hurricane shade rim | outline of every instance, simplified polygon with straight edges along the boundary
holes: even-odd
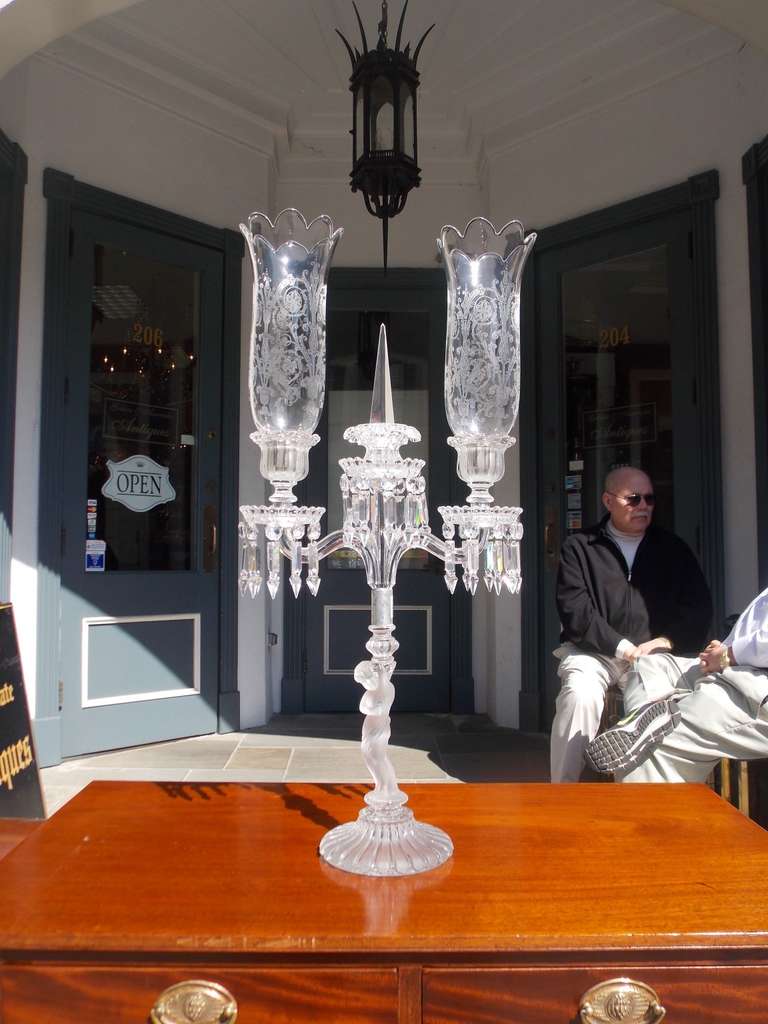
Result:
[[[289,207],[280,211],[273,221],[267,214],[256,210],[247,216],[247,223],[241,223],[239,227],[241,232],[249,242],[258,237],[273,253],[277,254],[286,246],[296,246],[308,255],[321,247],[333,247],[343,235],[344,227],[334,228],[333,220],[328,214],[320,214],[309,220],[296,208]],[[267,224],[277,239],[281,219],[290,216],[296,218],[308,235],[319,222],[326,227],[328,233],[309,246],[294,238],[284,239],[276,247],[263,231],[254,232],[253,225],[255,221],[261,221]]]
[[[530,248],[538,237],[534,231],[526,236],[524,226],[520,220],[512,219],[497,229],[489,219],[479,216],[469,220],[463,231],[452,224],[444,225],[437,240],[438,250],[448,255],[458,252],[470,260],[494,259],[506,263],[520,247]],[[496,252],[468,252],[458,246],[465,240],[474,226],[479,224],[487,227],[494,238],[508,237],[510,241],[515,243],[506,257]]]

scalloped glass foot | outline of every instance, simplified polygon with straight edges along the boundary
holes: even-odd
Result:
[[[396,877],[407,876],[431,870],[445,862],[453,854],[453,844],[448,835],[436,827],[416,821],[411,810],[402,807],[387,811],[366,806],[360,813],[356,821],[341,825],[326,833],[319,846],[319,854],[328,864],[345,871],[361,875],[381,877]]]

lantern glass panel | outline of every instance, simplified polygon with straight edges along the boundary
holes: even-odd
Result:
[[[356,90],[353,94],[353,161],[355,163],[363,146],[361,132],[361,123],[360,110],[362,103]]]
[[[392,85],[388,78],[379,75],[374,81],[371,87],[370,98],[370,138],[372,151],[391,151],[394,147],[394,106]]]
[[[401,116],[402,150],[408,156],[415,159],[415,129],[414,106],[414,98],[413,94],[410,90],[406,89],[401,100]]]

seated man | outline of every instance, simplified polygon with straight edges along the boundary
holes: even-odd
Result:
[[[652,524],[655,497],[650,479],[640,469],[624,467],[611,471],[606,478],[602,498],[607,514],[598,525],[570,536],[563,545],[557,583],[557,604],[562,626],[561,645],[554,653],[560,660],[558,674],[562,682],[551,733],[551,778],[553,782],[577,782],[582,772],[585,746],[597,735],[608,686],[619,682],[635,658],[659,650],[693,653],[700,649],[710,627],[712,608],[708,587],[692,552],[680,538]]]
[[[588,746],[587,758],[600,771],[616,771],[621,782],[703,782],[721,758],[751,759],[768,757],[768,588],[750,603],[724,642],[712,641],[696,659],[655,656],[640,658],[627,678],[624,702],[630,713],[614,729],[606,731]],[[674,696],[648,702],[648,694],[658,694],[665,685]]]

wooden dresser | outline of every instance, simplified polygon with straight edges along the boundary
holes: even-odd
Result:
[[[233,1020],[230,996],[237,1005],[239,1024],[482,1024],[573,1024],[581,1019],[601,1024],[660,1020],[654,992],[672,1024],[763,1024],[768,1017],[768,834],[703,786],[412,785],[407,787],[417,817],[446,829],[455,841],[454,859],[432,873],[405,879],[364,879],[329,868],[316,857],[317,843],[327,829],[358,814],[364,786],[219,784],[94,783],[0,861],[0,1018],[4,1024],[143,1024],[155,1006],[155,1020],[196,1024]],[[588,989],[611,981],[588,997],[583,1019],[578,1013]]]

